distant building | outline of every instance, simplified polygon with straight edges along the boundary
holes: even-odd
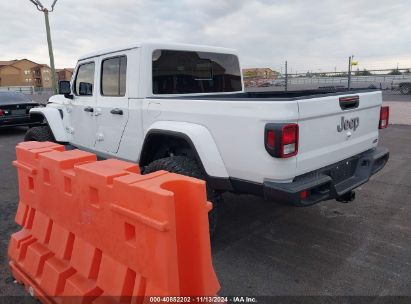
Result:
[[[52,88],[52,83],[51,70],[49,66],[45,64],[39,64],[30,60],[26,59],[17,59],[13,60],[5,61],[0,61],[0,86],[29,86],[45,88]]]
[[[72,77],[74,69],[70,68],[64,68],[62,69],[56,69],[56,77],[57,81],[65,80],[70,81]]]
[[[270,83],[277,79],[279,77],[280,73],[276,71],[274,71],[269,68],[251,68],[247,69],[243,69],[244,85],[247,87],[257,86],[262,84],[265,83]]]
[[[243,69],[243,74],[245,78],[256,78],[273,79],[277,79],[280,74],[280,73],[277,72],[272,70],[269,68],[251,68],[247,69]]]

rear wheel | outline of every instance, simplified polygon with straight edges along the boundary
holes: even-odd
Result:
[[[205,177],[203,172],[196,161],[186,156],[173,156],[155,160],[145,167],[143,173],[144,174],[152,173],[153,172],[163,170],[204,180]],[[207,186],[207,198],[213,205],[213,209],[208,213],[209,219],[209,226],[210,236],[213,236],[217,225],[219,205],[221,201],[221,195]]]
[[[403,84],[405,85],[401,85],[400,90],[401,94],[405,95],[410,94],[411,94],[411,84]]]
[[[55,139],[49,127],[50,126],[39,126],[37,127],[33,127],[28,130],[25,135],[24,140],[25,141],[37,141],[41,142],[48,141],[55,141]]]

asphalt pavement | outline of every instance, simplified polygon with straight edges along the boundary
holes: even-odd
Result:
[[[411,296],[411,178],[411,126],[391,126],[387,129],[382,131],[380,145],[390,148],[390,161],[384,169],[356,191],[357,199],[352,203],[344,204],[333,201],[324,202],[311,207],[299,208],[278,205],[252,196],[225,195],[224,210],[224,218],[213,244],[213,254],[214,264],[222,286],[222,294],[234,295],[243,294],[247,295],[306,296],[391,296],[396,295]]]
[[[385,101],[392,102],[404,102],[411,103],[411,95],[402,95],[400,92],[396,91],[383,91],[382,93],[384,102]]]
[[[372,178],[369,182],[358,189],[355,202],[345,204],[329,201],[305,208],[298,208],[280,205],[253,196],[225,194],[219,228],[212,244],[213,262],[222,287],[220,295],[267,296],[400,296],[411,296],[411,178],[411,126],[395,125],[381,132],[381,145],[389,147],[391,153],[389,162],[385,169]],[[20,228],[13,222],[18,202],[18,191],[15,168],[10,164],[15,158],[14,150],[17,143],[23,140],[25,128],[0,130],[0,296],[13,296],[26,295],[21,285],[14,284],[7,267],[7,248],[10,234]],[[25,302],[36,303],[28,298]]]

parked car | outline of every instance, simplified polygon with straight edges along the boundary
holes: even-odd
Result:
[[[285,86],[286,84],[285,80],[279,80],[274,82],[274,86],[278,86],[276,87],[281,86]]]
[[[22,93],[16,92],[0,92],[0,127],[25,126],[38,125],[43,120],[37,120],[40,118],[30,118],[29,110],[33,108],[39,106],[39,104],[33,101],[26,95]]]
[[[403,95],[411,94],[411,79],[397,79],[392,81],[391,90],[396,90],[400,91]]]
[[[222,193],[226,191],[258,195],[270,200],[298,206],[307,206],[331,199],[346,202],[354,200],[354,189],[367,182],[371,176],[383,168],[388,160],[389,150],[379,146],[379,129],[388,127],[388,107],[382,107],[382,93],[375,90],[330,91],[323,90],[276,92],[244,92],[241,70],[236,51],[230,49],[190,45],[168,44],[140,44],[95,52],[79,59],[72,82],[62,81],[58,84],[60,95],[52,96],[47,107],[31,109],[30,116],[44,118],[47,124],[28,130],[25,140],[53,140],[95,153],[104,158],[114,157],[138,163],[145,174],[160,170],[165,170],[206,180],[208,199],[214,204],[210,216],[210,231],[214,232]]]

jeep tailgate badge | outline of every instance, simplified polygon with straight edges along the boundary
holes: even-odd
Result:
[[[339,132],[343,132],[341,131],[351,129],[355,132],[359,125],[359,117],[356,117],[349,120],[348,119],[344,119],[344,116],[342,116],[341,119],[341,125],[337,125],[337,131]]]

